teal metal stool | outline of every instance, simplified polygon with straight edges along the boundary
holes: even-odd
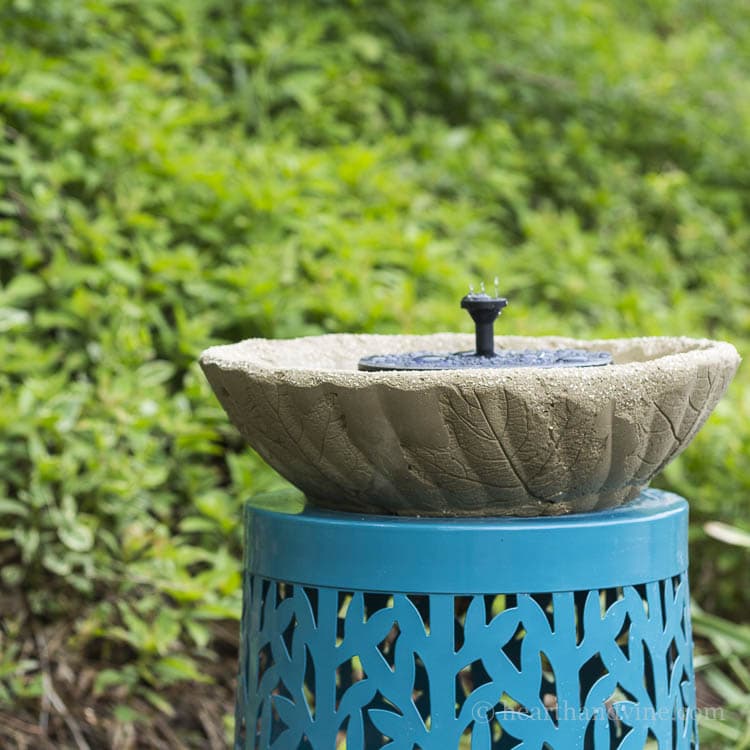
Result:
[[[674,495],[648,489],[636,500],[616,510],[564,517],[451,519],[399,518],[306,510],[298,515],[251,508],[246,509],[247,544],[236,750],[371,750],[385,747],[395,750],[511,750],[643,750],[652,740],[660,750],[685,750],[698,747],[687,573],[687,502]]]

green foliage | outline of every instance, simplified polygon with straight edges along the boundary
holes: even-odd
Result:
[[[538,3],[440,0],[428,3],[177,0],[13,0],[0,7],[0,237],[0,579],[7,590],[26,589],[34,612],[47,619],[75,617],[80,645],[101,642],[132,655],[96,682],[100,692],[119,684],[155,697],[163,685],[198,675],[188,653],[212,659],[211,622],[240,615],[239,508],[248,495],[280,485],[280,480],[242,446],[205,384],[195,359],[205,346],[252,336],[284,337],[336,331],[422,332],[469,327],[454,302],[472,281],[497,275],[513,304],[499,326],[511,333],[599,336],[678,334],[727,338],[742,350],[750,340],[750,154],[750,9],[731,3],[542,0]],[[746,500],[750,487],[750,382],[743,368],[725,401],[692,446],[658,481],[693,500],[693,589],[706,610],[739,620],[750,608],[749,550],[708,537],[701,524],[713,518],[748,529]],[[0,698],[21,697],[35,673],[6,648],[0,654]]]
[[[695,634],[708,640],[713,648],[713,653],[696,658],[696,667],[710,689],[716,696],[722,711],[708,712],[699,717],[702,736],[714,740],[717,747],[727,747],[728,741],[735,750],[747,750],[750,746],[750,627],[746,624],[736,624],[706,613],[694,606],[693,625]]]

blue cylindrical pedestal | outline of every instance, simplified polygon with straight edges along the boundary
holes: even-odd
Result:
[[[236,750],[314,749],[473,750],[642,750],[652,743],[661,750],[698,748],[687,571],[687,503],[675,495],[649,490],[627,506],[610,511],[571,516],[525,519],[405,519],[308,510],[297,515],[247,508],[247,548]]]

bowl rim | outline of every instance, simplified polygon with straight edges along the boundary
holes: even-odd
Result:
[[[406,390],[423,389],[429,385],[482,387],[533,381],[549,384],[557,384],[632,381],[639,378],[650,379],[660,372],[665,376],[692,371],[701,366],[711,367],[736,368],[741,359],[736,349],[731,343],[705,338],[663,336],[580,339],[557,336],[496,336],[496,348],[513,348],[513,344],[538,342],[541,348],[563,347],[608,350],[608,348],[670,346],[673,350],[650,358],[623,362],[599,367],[577,368],[544,368],[534,367],[499,369],[400,371],[362,371],[352,368],[343,368],[276,366],[268,363],[268,355],[276,348],[298,346],[304,342],[304,346],[358,345],[369,341],[384,346],[389,339],[402,345],[423,342],[425,350],[439,341],[473,342],[473,334],[443,332],[422,335],[389,334],[329,334],[283,339],[251,338],[231,344],[212,346],[201,353],[199,360],[202,369],[216,367],[224,371],[240,372],[254,379],[303,387],[312,387],[323,384],[338,385],[350,388],[364,388],[378,384]]]

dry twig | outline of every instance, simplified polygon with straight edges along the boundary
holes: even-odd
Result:
[[[224,750],[226,743],[219,730],[215,719],[207,709],[203,708],[197,713],[203,729],[209,742],[210,750]]]
[[[42,687],[41,710],[39,722],[39,728],[42,736],[46,739],[48,728],[50,707],[62,717],[70,732],[78,750],[91,750],[82,732],[78,723],[69,711],[66,705],[55,689],[51,671],[47,643],[43,635],[37,631],[32,610],[27,597],[22,595],[29,631],[35,644],[42,676]]]

